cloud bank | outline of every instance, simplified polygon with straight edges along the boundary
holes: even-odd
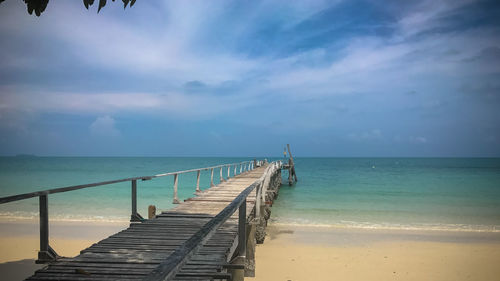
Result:
[[[1,153],[30,150],[36,145],[19,141],[27,131],[36,132],[50,144],[50,135],[61,135],[61,141],[82,141],[81,150],[59,152],[48,145],[35,148],[41,154],[91,154],[96,142],[71,139],[71,135],[85,136],[92,123],[106,117],[124,126],[117,135],[124,147],[117,154],[147,154],[151,153],[132,141],[135,131],[152,136],[146,146],[154,147],[165,141],[175,147],[182,145],[187,154],[197,154],[201,141],[178,141],[206,136],[214,155],[229,155],[239,150],[236,143],[245,143],[258,153],[261,144],[246,140],[245,136],[259,134],[268,136],[269,147],[280,147],[283,142],[294,142],[305,155],[359,156],[360,151],[368,156],[500,156],[500,115],[498,109],[500,102],[500,6],[494,1],[462,1],[422,1],[411,3],[396,1],[262,1],[239,3],[232,1],[143,1],[124,11],[114,4],[97,14],[83,10],[80,3],[55,3],[39,19],[26,15],[22,4],[7,0],[0,8],[0,34],[5,38],[0,56],[0,126],[3,136]],[[161,154],[180,154],[179,149],[163,148]],[[157,128],[169,127],[169,133],[158,133]],[[220,144],[218,140],[227,140],[230,149]]]

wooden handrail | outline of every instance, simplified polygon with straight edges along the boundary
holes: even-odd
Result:
[[[246,220],[245,212],[241,209],[243,205],[246,209],[246,198],[253,190],[261,184],[261,180],[258,180],[244,190],[227,206],[219,213],[202,227],[200,230],[187,240],[178,248],[143,280],[151,281],[166,280],[172,280],[181,268],[197,250],[203,246],[208,241],[221,225],[229,219],[236,210],[240,209],[239,227],[240,241],[245,240],[240,235],[245,235],[245,231],[241,231],[242,216]]]
[[[149,281],[161,281],[172,280],[182,267],[215,233],[220,226],[227,221],[237,209],[239,209],[238,228],[238,256],[246,256],[246,199],[251,192],[257,187],[256,202],[260,201],[259,195],[262,191],[265,179],[269,177],[276,169],[281,167],[281,161],[277,161],[270,164],[266,169],[263,175],[239,194],[234,200],[206,224],[197,232],[187,240],[169,256],[162,262],[147,276],[142,280]]]
[[[0,198],[0,204],[27,199],[40,196],[45,195],[64,192],[87,188],[117,183],[138,180],[150,180],[154,178],[186,173],[191,172],[207,170],[215,168],[230,166],[246,163],[253,162],[251,161],[245,161],[236,163],[226,164],[203,168],[193,169],[167,173],[159,174],[151,176],[144,176],[128,178],[106,181],[86,184],[70,186],[58,188],[43,190],[34,192],[26,193],[3,197]]]
[[[86,188],[117,183],[136,180],[148,180],[154,177],[138,177],[121,179],[101,182],[86,184],[72,186],[50,189],[33,192],[4,197],[0,197],[0,204],[27,199],[29,198],[41,196],[51,194],[64,192],[76,190]]]
[[[200,170],[201,171],[213,169],[230,166],[236,165],[245,164],[253,162],[253,160],[249,160],[251,161],[237,162],[238,163],[225,164],[214,166],[202,168],[193,169],[180,171],[175,172],[171,172],[154,175],[153,177],[160,177],[167,176],[171,175],[178,174],[193,172]]]
[[[59,257],[55,251],[49,246],[49,224],[48,201],[48,195],[51,194],[65,192],[87,188],[123,182],[131,181],[131,222],[144,221],[143,217],[137,212],[137,180],[150,180],[154,178],[174,175],[174,188],[173,203],[180,203],[177,196],[178,176],[180,174],[191,172],[197,172],[197,182],[196,191],[200,191],[199,187],[200,173],[202,170],[212,170],[211,181],[211,187],[213,184],[213,170],[216,168],[228,167],[228,172],[230,167],[240,165],[240,175],[241,173],[241,168],[244,164],[248,164],[248,170],[252,170],[254,161],[247,161],[229,164],[225,164],[209,167],[159,174],[151,176],[147,176],[127,178],[72,186],[50,189],[39,191],[9,196],[0,198],[0,204],[27,199],[35,197],[39,197],[40,241],[40,250],[38,254],[38,258],[37,263],[45,263],[55,260]],[[221,182],[223,180],[221,171]]]

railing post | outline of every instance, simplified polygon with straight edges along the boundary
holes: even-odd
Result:
[[[35,263],[44,263],[56,260],[58,256],[56,252],[50,247],[49,242],[49,230],[48,207],[48,195],[39,195],[39,212],[40,226],[39,224],[40,230],[40,250],[38,254],[38,259]]]
[[[48,197],[47,195],[43,195],[39,197],[39,202],[40,230],[40,252],[44,252],[48,251],[49,241],[48,242],[49,235],[48,214]]]
[[[221,166],[220,169],[220,182],[224,182],[225,180],[223,177],[223,166]]]
[[[230,169],[231,165],[228,165],[227,168],[227,179],[231,178],[230,177]]]
[[[239,212],[238,231],[238,256],[244,258],[246,255],[246,198],[245,198],[239,208]]]
[[[175,204],[179,204],[178,193],[178,174],[174,174],[174,194],[173,203]]]
[[[242,163],[238,164],[240,165],[240,169],[239,174],[241,174],[242,173],[243,165]]]
[[[144,219],[137,211],[137,180],[132,180],[131,183],[131,217],[130,221],[133,222],[139,222],[144,220]]]
[[[256,195],[256,199],[255,204],[256,204],[255,211],[255,218],[259,220],[260,220],[260,209],[262,198],[262,194],[261,196],[262,190],[262,181],[257,187]]]
[[[246,257],[247,253],[247,242],[246,235],[247,237],[246,212],[246,197],[239,206],[238,229],[238,246],[236,256],[231,263],[237,265],[244,265],[244,269],[231,269],[229,272],[231,273],[233,281],[244,281],[245,274],[246,270],[249,265],[249,262]]]
[[[200,178],[201,170],[198,170],[197,173],[196,189],[196,192],[201,192],[200,187]]]
[[[235,177],[237,174],[237,164],[235,164],[234,166],[234,170],[233,173]]]
[[[214,185],[213,179],[214,175],[214,170],[215,169],[211,168],[211,176],[210,183],[210,187],[213,187]]]
[[[131,208],[132,212],[132,217],[134,217],[137,213],[137,182],[136,180],[132,180],[131,193],[131,197],[132,204]]]

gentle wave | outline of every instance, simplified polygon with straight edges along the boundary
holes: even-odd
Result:
[[[50,221],[61,222],[108,222],[112,223],[119,222],[128,222],[130,218],[123,216],[89,216],[67,215],[56,214],[49,217]],[[4,212],[0,214],[0,221],[11,221],[13,222],[18,221],[25,221],[36,220],[40,218],[38,212]]]
[[[281,226],[313,227],[335,228],[354,229],[392,230],[403,230],[426,231],[450,231],[473,232],[481,232],[500,233],[500,226],[496,225],[479,225],[457,224],[426,224],[422,223],[408,224],[384,223],[361,222],[349,221],[343,221],[332,223],[320,223],[304,220],[287,221],[272,219],[271,217],[271,221],[274,225]]]
[[[404,230],[427,231],[452,231],[475,232],[483,232],[500,233],[500,225],[482,225],[460,224],[441,224],[419,223],[408,224],[386,223],[380,223],[353,221],[348,221],[330,222],[328,223],[296,218],[295,219],[275,218],[271,217],[270,220],[274,225],[283,226],[296,226],[334,228],[370,229],[379,230]],[[50,221],[59,222],[108,222],[112,223],[121,222],[129,222],[129,216],[91,216],[54,214],[50,216]],[[39,220],[38,212],[0,212],[0,221],[20,221]]]

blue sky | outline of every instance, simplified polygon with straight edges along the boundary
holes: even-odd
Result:
[[[41,17],[27,15],[23,1],[7,0],[0,5],[0,155],[27,154],[69,156],[279,156],[285,144],[290,143],[296,156],[422,156],[500,156],[500,5],[494,1],[223,1],[137,1],[133,8],[124,10],[122,4],[111,2],[97,15],[95,5],[88,12],[80,1],[51,1]]]

